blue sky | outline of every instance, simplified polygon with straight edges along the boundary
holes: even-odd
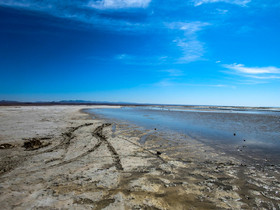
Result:
[[[0,99],[10,100],[35,101],[78,99],[98,101],[118,101],[148,103],[216,105],[280,106],[280,2],[276,0],[114,0],[58,1],[50,0],[43,1],[28,0],[0,0]]]

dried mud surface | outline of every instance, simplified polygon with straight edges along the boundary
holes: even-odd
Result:
[[[268,164],[263,165],[246,165],[236,158],[217,151],[187,136],[181,135],[168,135],[157,132],[152,132],[139,129],[135,126],[118,123],[106,122],[101,119],[93,119],[88,115],[80,111],[81,108],[91,108],[78,106],[55,106],[35,107],[0,107],[0,205],[2,209],[280,209],[280,166]],[[140,140],[144,135],[145,141]]]

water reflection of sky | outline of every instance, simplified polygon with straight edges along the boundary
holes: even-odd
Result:
[[[135,124],[151,130],[155,128],[159,131],[173,131],[185,134],[212,145],[219,145],[223,144],[229,148],[235,148],[238,146],[243,146],[260,149],[264,151],[266,150],[278,152],[280,151],[280,112],[262,111],[255,110],[253,111],[241,111],[219,110],[210,111],[204,110],[192,110],[172,109],[149,107],[133,108],[114,109],[93,109],[90,111],[106,118],[112,118]]]
[[[228,113],[247,114],[258,114],[271,115],[275,115],[280,116],[280,109],[266,109],[268,110],[260,109],[240,109],[232,108],[234,109],[229,108],[225,109],[225,108],[187,108],[183,107],[179,108],[170,107],[172,108],[158,107],[150,106],[152,107],[137,107],[137,109],[159,110],[164,111],[174,111],[193,112],[202,112],[221,113]],[[124,109],[134,109],[131,107],[121,107]]]

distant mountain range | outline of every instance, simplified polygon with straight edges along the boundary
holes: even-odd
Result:
[[[96,101],[78,100],[70,100],[52,101],[43,101],[29,102],[11,101],[5,100],[1,100],[0,103],[0,105],[141,105],[137,103],[125,102],[116,102],[100,101]]]

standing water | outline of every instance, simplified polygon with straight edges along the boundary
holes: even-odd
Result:
[[[97,109],[91,109],[87,111],[101,117],[109,119],[113,121],[123,121],[137,125],[149,130],[166,131],[174,132],[184,134],[196,139],[204,143],[232,154],[245,156],[247,155],[254,156],[265,159],[269,158],[272,161],[279,162],[280,142],[280,112],[276,111],[248,110],[213,110],[209,109],[199,110],[189,110],[181,108],[160,108],[152,107],[125,107],[118,109],[107,108]]]

